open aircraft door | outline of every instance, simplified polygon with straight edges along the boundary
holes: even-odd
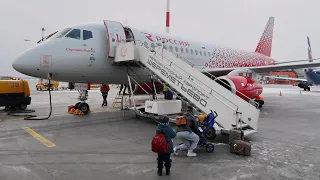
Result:
[[[108,37],[108,57],[110,58],[114,58],[116,53],[116,46],[117,48],[118,43],[125,42],[126,37],[124,29],[122,24],[121,23],[112,21],[104,20],[104,24],[106,28],[106,32]]]

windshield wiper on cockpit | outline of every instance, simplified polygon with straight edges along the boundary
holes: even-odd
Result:
[[[46,40],[58,32],[59,31],[57,31],[53,33],[38,41],[37,44],[39,44],[41,42]]]

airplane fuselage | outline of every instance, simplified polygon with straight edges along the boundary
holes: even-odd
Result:
[[[48,73],[52,73],[52,78],[57,81],[72,82],[106,83],[113,84],[120,84],[127,83],[127,70],[125,66],[120,66],[113,64],[113,58],[108,57],[108,48],[109,42],[106,27],[103,23],[93,23],[87,24],[77,25],[59,32],[46,40],[36,45],[19,56],[13,65],[16,70],[30,76],[41,78],[46,78]],[[205,44],[163,34],[144,31],[129,27],[124,27],[126,32],[135,43],[145,43],[151,47],[162,45],[169,50],[184,57],[198,66],[208,69],[221,68],[248,67],[270,65],[275,64],[275,60],[262,54],[254,52],[246,52],[241,50],[210,44]],[[142,82],[149,81],[148,73],[138,67],[130,67],[139,77],[137,78],[138,82]],[[74,30],[79,30],[81,35],[77,38],[71,37],[64,37]]]

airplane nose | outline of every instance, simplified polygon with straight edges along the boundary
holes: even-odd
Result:
[[[19,72],[26,75],[32,76],[32,71],[33,73],[36,69],[36,65],[35,63],[36,61],[34,53],[30,52],[31,51],[26,51],[17,57],[12,63],[12,68]]]

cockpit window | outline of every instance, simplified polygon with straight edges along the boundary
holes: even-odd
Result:
[[[76,39],[80,40],[81,36],[81,30],[79,29],[74,29],[70,31],[65,37]]]
[[[92,32],[87,30],[83,30],[83,40],[85,40],[93,38]]]
[[[61,38],[62,37],[71,30],[71,28],[68,28],[61,30],[56,33],[52,36],[47,39],[50,39]]]

